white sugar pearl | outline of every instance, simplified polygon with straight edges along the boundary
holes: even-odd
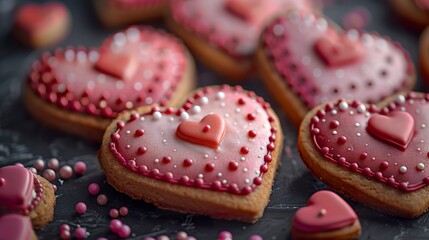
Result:
[[[407,172],[407,167],[405,166],[401,166],[399,170],[402,174],[403,173]]]
[[[397,103],[404,103],[406,99],[405,98],[403,95],[399,95],[396,100]]]
[[[225,93],[223,92],[219,92],[216,94],[216,98],[219,99],[224,99],[225,97]]]
[[[422,170],[426,167],[425,166],[423,163],[419,163],[417,166],[417,169]]]
[[[201,112],[201,107],[197,105],[196,105],[192,107],[192,112],[196,114]]]
[[[189,118],[189,114],[186,112],[182,112],[180,116],[182,120],[188,120]]]
[[[208,104],[209,102],[208,98],[204,96],[205,97],[201,97],[200,99],[200,103],[204,105]]]
[[[340,110],[344,110],[348,109],[349,106],[347,102],[341,101],[343,102],[340,102],[338,106]]]
[[[153,113],[153,116],[154,120],[158,120],[162,118],[162,114],[159,112],[157,111]]]
[[[366,106],[364,104],[360,104],[359,106],[358,104],[357,111],[360,113],[362,113],[366,111]]]

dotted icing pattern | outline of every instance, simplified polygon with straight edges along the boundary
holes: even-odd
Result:
[[[204,0],[176,0],[171,2],[171,14],[174,21],[180,24],[189,31],[193,32],[214,46],[220,49],[233,57],[238,58],[247,57],[255,52],[265,19],[280,9],[290,8],[307,9],[311,8],[309,1],[303,0],[299,1],[287,0],[260,0],[260,4],[258,5],[259,13],[255,15],[259,18],[252,21],[245,21],[242,17],[235,14],[226,7],[227,0],[208,1]]]
[[[367,102],[376,102],[402,90],[403,86],[408,85],[409,77],[414,74],[414,69],[407,53],[397,43],[372,33],[363,33],[353,29],[338,35],[345,34],[351,44],[355,43],[363,46],[363,56],[351,63],[339,66],[327,66],[315,49],[315,45],[318,40],[336,29],[328,23],[326,18],[309,13],[302,13],[295,11],[291,11],[285,16],[279,17],[269,24],[263,34],[264,50],[274,69],[281,77],[286,85],[295,93],[308,108],[312,108],[321,103],[343,97],[355,99]]]
[[[266,111],[271,107],[261,97],[257,97],[253,92],[247,92],[238,87],[222,86],[224,87],[205,88],[187,100],[185,104],[178,110],[169,109],[163,110],[153,108],[151,112],[141,115],[137,113],[132,113],[126,122],[121,121],[117,123],[118,128],[111,136],[112,140],[110,148],[112,152],[123,166],[132,171],[148,177],[176,184],[237,194],[248,194],[262,183],[263,174],[268,171],[269,164],[272,160],[271,152],[275,149],[275,134],[277,130],[274,124],[275,118]],[[183,120],[199,122],[203,118],[211,114],[218,114],[224,119],[226,128],[224,138],[217,148],[210,147],[192,143],[181,139],[176,136],[176,129]]]
[[[313,115],[310,125],[311,133],[315,146],[326,159],[352,171],[406,192],[412,192],[424,187],[429,184],[429,175],[427,171],[429,156],[429,149],[426,142],[429,138],[429,132],[427,128],[429,121],[429,94],[421,95],[411,92],[407,96],[399,95],[396,101],[379,110],[373,104],[369,107],[357,101],[351,103],[340,99],[336,104],[330,103]],[[404,151],[399,148],[370,134],[367,129],[367,125],[370,118],[379,114],[388,116],[396,111],[408,112],[414,118],[414,135]],[[400,129],[405,126],[397,126],[396,129]]]
[[[186,70],[186,56],[184,47],[173,37],[166,33],[148,28],[131,27],[126,30],[117,33],[105,41],[99,49],[70,48],[64,49],[59,49],[53,53],[47,53],[39,60],[34,62],[28,79],[29,85],[34,92],[43,99],[62,108],[70,111],[90,114],[107,118],[115,118],[118,113],[126,109],[131,109],[139,106],[155,104],[166,105]],[[98,71],[95,66],[101,54],[120,55],[126,54],[133,57],[138,63],[138,67],[131,79],[123,80]]]

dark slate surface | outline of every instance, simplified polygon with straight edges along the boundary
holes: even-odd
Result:
[[[322,183],[314,179],[302,163],[296,149],[297,130],[279,110],[277,105],[273,104],[282,120],[285,140],[282,163],[272,191],[271,201],[266,209],[264,217],[254,224],[216,220],[202,216],[181,214],[173,212],[160,210],[149,204],[132,200],[126,196],[117,192],[105,182],[105,178],[97,163],[96,156],[98,145],[84,140],[51,130],[31,119],[24,109],[21,93],[21,87],[31,62],[37,58],[43,50],[31,50],[16,43],[9,35],[11,25],[8,7],[10,3],[20,5],[12,0],[0,0],[0,158],[0,166],[20,162],[29,167],[38,156],[47,159],[54,157],[59,158],[62,164],[72,164],[78,160],[86,162],[88,169],[85,175],[62,182],[56,181],[58,187],[55,220],[37,233],[40,239],[52,239],[59,238],[59,226],[64,223],[70,224],[73,228],[79,224],[90,232],[90,238],[105,236],[111,239],[117,236],[109,232],[108,226],[110,219],[108,213],[110,209],[126,206],[130,209],[129,215],[122,220],[132,228],[132,239],[141,239],[145,236],[157,236],[163,234],[173,237],[177,231],[185,231],[199,239],[215,239],[220,231],[227,230],[233,233],[234,239],[246,239],[253,234],[260,234],[266,239],[289,239],[289,235],[291,219],[296,210],[304,205],[313,192],[326,188]],[[396,20],[384,0],[350,1],[343,0],[327,7],[324,12],[336,20],[341,20],[345,13],[358,6],[365,6],[370,11],[372,19],[367,29],[371,31],[376,31],[398,41],[411,53],[413,61],[417,63],[418,43],[418,34],[410,31]],[[363,233],[361,239],[429,239],[429,213],[413,220],[405,220],[384,215],[367,208],[356,202],[349,201],[360,217]],[[96,46],[114,31],[102,28],[95,16],[89,0],[70,0],[65,2],[69,7],[73,16],[73,28],[66,40],[60,46],[75,45]],[[110,197],[107,206],[98,206],[95,197],[89,195],[86,189],[90,182],[98,182],[101,186],[101,192]],[[199,65],[198,72],[200,86],[224,83],[220,77]],[[242,84],[247,89],[252,90],[274,103],[257,77]],[[86,201],[89,211],[80,217],[75,214],[74,205],[80,201]],[[420,78],[416,90],[426,90]]]

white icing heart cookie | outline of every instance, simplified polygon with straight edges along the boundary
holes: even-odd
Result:
[[[159,207],[176,211],[208,215],[216,218],[231,219],[253,222],[260,218],[268,201],[282,147],[283,137],[280,124],[276,115],[269,104],[252,92],[244,91],[241,87],[213,86],[198,90],[189,98],[179,110],[142,107],[136,111],[127,112],[120,116],[107,128],[99,155],[99,162],[107,177],[108,182],[119,191],[136,199],[140,199],[153,203]]]

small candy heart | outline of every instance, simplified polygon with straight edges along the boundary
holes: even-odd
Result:
[[[395,111],[386,116],[378,114],[373,115],[368,121],[367,129],[371,134],[380,139],[386,142],[396,146],[403,150],[405,150],[412,138],[414,131],[414,119],[409,113],[405,112]]]
[[[246,21],[251,21],[259,16],[261,16],[257,13],[264,10],[262,9],[264,5],[262,0],[226,0],[225,5],[226,8],[234,14],[242,18]]]
[[[226,128],[225,123],[222,117],[217,114],[209,114],[203,118],[200,122],[186,121],[182,121],[178,126],[176,131],[176,135],[180,138],[186,141],[193,143],[210,147],[215,148],[219,146],[221,142],[224,137]]]
[[[317,192],[312,195],[307,204],[307,206],[302,208],[297,211],[293,219],[293,227],[305,232],[319,232],[337,230],[354,224],[358,219],[356,214],[352,208],[340,197],[336,194],[330,191],[323,190]]]
[[[132,55],[126,54],[117,54],[110,52],[101,52],[98,60],[95,64],[95,68],[102,72],[120,80],[129,81],[134,77],[135,73],[139,66],[138,61],[135,60]]]

